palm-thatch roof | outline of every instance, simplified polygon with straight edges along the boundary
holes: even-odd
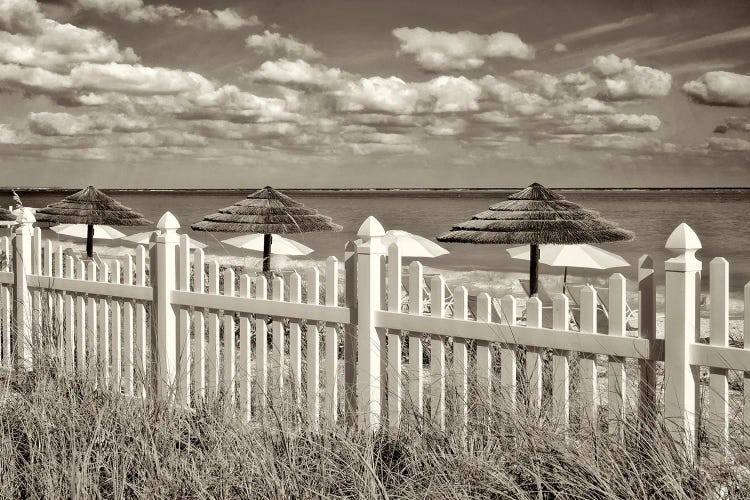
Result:
[[[142,215],[125,206],[93,187],[90,186],[44,208],[37,210],[35,214],[36,220],[40,222],[77,224],[100,225],[138,226],[154,224]]]
[[[288,196],[268,186],[253,193],[229,207],[224,208],[213,214],[207,216],[201,221],[190,226],[193,230],[217,232],[243,232],[265,234],[282,234],[324,231],[341,231],[343,227],[332,222],[330,217],[320,214],[315,210],[307,207]]]
[[[16,221],[16,216],[12,214],[9,210],[0,207],[0,221],[8,222],[9,221]]]
[[[598,212],[586,209],[537,183],[508,196],[507,200],[491,206],[487,210],[473,216],[470,220],[456,225],[449,231],[438,236],[437,240],[443,242],[458,242],[484,244],[568,244],[597,243],[632,240],[635,236],[632,232],[621,228],[615,223],[602,218]]]

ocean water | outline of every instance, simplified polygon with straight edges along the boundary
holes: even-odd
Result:
[[[750,232],[747,221],[750,214],[750,190],[602,191],[562,191],[567,199],[598,211],[605,217],[636,233],[636,239],[631,242],[604,244],[603,248],[619,254],[635,265],[641,254],[648,254],[654,259],[659,278],[663,281],[663,262],[671,255],[663,248],[668,236],[679,223],[686,222],[695,230],[704,248],[697,254],[704,264],[704,276],[708,275],[709,260],[720,255],[730,262],[730,287],[733,297],[738,298],[745,283],[750,281]],[[345,228],[341,233],[313,233],[296,235],[297,240],[316,250],[308,257],[320,261],[331,255],[342,257],[345,242],[356,238],[357,229],[367,216],[373,215],[388,229],[401,229],[432,238],[506,197],[511,191],[457,190],[458,191],[392,192],[367,191],[363,192],[289,192],[295,199],[328,215]],[[118,200],[155,221],[168,209],[178,218],[187,233],[210,246],[205,253],[224,258],[236,258],[243,255],[242,251],[221,244],[220,240],[232,236],[227,234],[210,234],[189,231],[188,226],[205,215],[232,204],[247,193],[237,191],[221,192],[111,192]],[[490,282],[504,276],[516,277],[528,272],[528,263],[511,259],[506,252],[506,246],[458,244],[445,244],[451,254],[422,262],[428,267],[444,270],[449,281],[472,286],[483,280]],[[58,200],[68,193],[46,191],[21,193],[27,206],[39,207]],[[612,271],[596,271],[570,269],[571,280],[602,282]],[[563,270],[540,266],[547,282],[558,280]],[[635,277],[635,268],[616,269],[631,280]],[[10,194],[0,194],[0,202],[4,207],[11,203]],[[143,231],[147,228],[118,228],[128,234]],[[708,278],[703,280],[704,290],[708,285]],[[251,255],[246,262],[256,262]]]

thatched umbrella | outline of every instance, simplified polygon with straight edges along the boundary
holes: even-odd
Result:
[[[621,228],[616,224],[602,218],[598,212],[586,209],[577,204],[566,200],[559,194],[549,190],[536,182],[528,187],[508,196],[508,200],[490,206],[488,210],[475,215],[472,219],[454,226],[452,230],[437,237],[438,242],[460,242],[482,244],[530,244],[530,291],[532,295],[536,294],[538,289],[539,244],[563,244],[600,243],[616,241],[628,241],[634,238],[634,233]]]
[[[4,208],[0,207],[0,222],[15,222],[16,220],[16,216],[11,213],[12,212]]]
[[[144,226],[154,224],[142,215],[125,206],[93,187],[90,186],[44,208],[36,210],[35,216],[37,221],[42,222],[72,224],[87,224],[87,240],[86,249],[87,255],[90,259],[93,254],[94,225]]]
[[[270,187],[266,186],[229,207],[221,209],[218,213],[207,215],[203,220],[192,225],[191,229],[200,231],[257,233],[264,235],[263,263],[263,273],[269,272],[272,241],[272,234],[288,234],[323,231],[341,231],[342,227],[332,222],[330,217],[320,214],[316,210],[308,208],[284,194]]]

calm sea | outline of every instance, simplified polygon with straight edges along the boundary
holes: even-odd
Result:
[[[636,233],[636,241],[601,245],[606,249],[618,253],[634,264],[641,254],[651,254],[660,270],[669,254],[663,247],[671,231],[681,222],[686,222],[695,230],[702,242],[703,250],[697,255],[704,261],[704,273],[708,273],[708,261],[717,256],[724,256],[730,263],[731,289],[735,297],[750,277],[750,233],[747,222],[750,212],[750,190],[638,191],[570,191],[562,192],[570,200],[600,212],[603,216]],[[505,197],[510,191],[467,191],[444,192],[289,192],[299,201],[328,215],[345,228],[342,233],[315,233],[298,235],[296,239],[316,250],[312,258],[323,259],[329,255],[342,256],[345,242],[355,238],[358,227],[367,216],[373,215],[388,229],[401,229],[431,238]],[[167,210],[171,211],[186,228],[206,214],[227,206],[245,195],[241,191],[222,192],[112,192],[118,200],[155,221]],[[511,260],[505,251],[506,246],[447,244],[450,254],[424,263],[432,267],[462,272],[471,270],[492,271],[527,271],[527,263]],[[186,231],[209,246],[207,253],[225,256],[238,256],[238,251],[220,244],[219,240],[230,236],[225,234],[210,235]],[[26,205],[38,207],[58,200],[67,193],[59,192],[21,192]],[[10,195],[3,193],[0,198],[3,207],[11,203]],[[570,270],[574,276],[588,276],[592,274],[581,270]],[[119,228],[128,234],[145,230],[141,228]],[[634,278],[634,270],[621,270],[629,278]],[[547,268],[541,272],[556,274],[559,270]]]

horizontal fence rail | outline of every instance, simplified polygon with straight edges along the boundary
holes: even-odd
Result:
[[[729,346],[729,262],[718,257],[709,264],[708,341],[700,336],[700,282],[704,266],[694,255],[701,247],[697,235],[684,223],[669,236],[666,246],[675,256],[665,262],[665,310],[657,311],[656,295],[657,279],[652,260],[644,255],[637,264],[637,298],[629,300],[624,276],[612,274],[605,290],[586,285],[572,288],[544,303],[536,296],[523,300],[510,295],[496,298],[484,293],[474,297],[462,286],[449,288],[441,275],[428,275],[419,261],[405,266],[398,246],[383,247],[384,229],[372,216],[359,227],[359,244],[348,243],[342,263],[334,256],[301,272],[262,274],[222,265],[178,232],[179,222],[166,212],[150,245],[138,245],[133,254],[107,260],[91,260],[42,238],[31,213],[22,209],[13,235],[0,237],[0,366],[27,372],[50,362],[70,376],[85,377],[98,388],[133,398],[159,397],[187,407],[210,399],[233,407],[245,423],[262,417],[282,405],[291,405],[312,429],[340,422],[370,430],[414,426],[444,433],[453,428],[460,439],[482,427],[495,404],[503,418],[523,413],[568,432],[574,427],[604,430],[623,440],[625,423],[633,415],[645,422],[663,421],[676,440],[695,448],[703,424],[711,447],[724,449],[736,429],[745,437],[750,429],[750,307],[750,283],[745,288],[745,344]],[[657,316],[663,313],[664,337],[657,339]],[[739,425],[730,419],[738,404],[743,418]]]

